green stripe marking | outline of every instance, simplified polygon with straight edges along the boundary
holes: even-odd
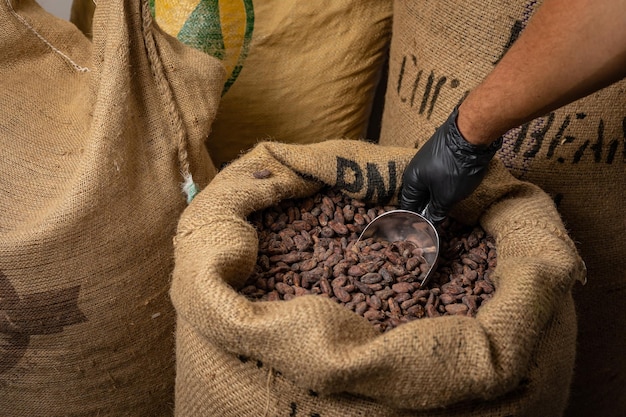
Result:
[[[177,37],[181,41],[186,44],[202,51],[223,61],[226,54],[219,14],[219,0],[202,0],[190,16],[181,29]]]
[[[244,7],[246,15],[246,23],[245,27],[244,38],[240,55],[231,75],[225,83],[224,88],[222,92],[222,96],[225,95],[237,78],[243,67],[243,63],[248,55],[253,34],[254,26],[254,20],[255,18],[254,13],[253,0],[244,0]]]

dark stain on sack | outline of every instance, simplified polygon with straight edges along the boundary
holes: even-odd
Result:
[[[289,408],[289,416],[292,417],[302,416],[311,417],[322,417],[321,413],[314,412],[310,412],[310,413],[299,410],[298,403],[294,401],[290,403]],[[244,355],[237,355],[237,357],[243,364],[250,362],[252,359]],[[311,397],[317,398],[319,395],[316,391],[309,389],[306,393]],[[263,369],[264,365],[262,361],[256,359],[255,364],[257,369]],[[271,368],[270,368],[269,372],[273,372],[275,377],[282,377],[282,373]]]
[[[309,417],[321,417],[321,414],[314,412],[309,413],[311,414],[298,413],[298,406],[296,402],[291,402],[290,405],[290,412],[289,417],[305,416],[305,415]]]
[[[28,347],[31,336],[52,334],[62,332],[65,327],[88,321],[86,317],[80,310],[78,306],[78,298],[80,286],[44,291],[20,296],[5,274],[0,270],[0,334],[6,334],[8,345],[3,348],[4,350],[0,364],[0,374],[6,373],[14,367],[24,355]]]

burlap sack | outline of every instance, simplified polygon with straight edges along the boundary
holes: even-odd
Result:
[[[174,356],[174,312],[168,294],[173,261],[173,237],[177,220],[186,203],[180,185],[190,172],[198,185],[205,185],[215,172],[203,144],[219,101],[224,74],[219,61],[186,47],[154,27],[144,1],[100,1],[95,12],[93,45],[74,25],[49,15],[33,1],[0,1],[0,96],[0,150],[0,416],[5,417],[103,416],[163,416],[172,415],[175,365]]]
[[[626,80],[508,132],[498,156],[517,178],[535,183],[552,196],[588,268],[589,284],[576,287],[574,292],[579,320],[579,332],[576,368],[568,416],[626,416],[626,337],[622,334],[626,323],[626,307],[623,302],[626,291],[626,185]],[[480,1],[414,2],[397,0],[394,4],[394,25],[390,56],[389,79],[385,103],[380,144],[417,147],[430,136],[468,92],[484,78],[518,35],[541,2],[517,1]]]
[[[381,335],[367,320],[328,299],[314,296],[298,297],[290,301],[252,302],[237,292],[255,265],[258,243],[254,227],[245,220],[250,213],[274,205],[285,199],[312,195],[325,184],[339,188],[352,197],[378,203],[395,202],[401,174],[415,151],[409,148],[384,147],[360,141],[332,140],[308,145],[262,143],[220,172],[183,213],[175,241],[175,266],[171,294],[177,313],[177,351],[176,416],[285,416],[289,415],[348,416],[559,416],[565,406],[573,368],[576,328],[571,286],[584,276],[584,267],[549,197],[536,186],[515,180],[498,161],[494,161],[482,186],[455,212],[458,219],[472,224],[478,221],[496,240],[499,261],[495,273],[496,292],[493,299],[481,307],[476,318],[451,316],[413,321]],[[254,179],[253,172],[265,169],[272,171],[268,179]]]
[[[282,0],[216,0],[210,1],[188,0],[181,1],[155,0],[155,20],[165,31],[182,41],[221,59],[228,72],[219,112],[208,143],[209,152],[217,167],[231,160],[261,140],[273,140],[291,143],[309,143],[340,137],[361,139],[365,136],[376,86],[387,54],[390,39],[392,0],[334,0],[312,1]]]
[[[70,14],[70,21],[76,25],[87,37],[91,39],[93,26],[93,17],[95,9],[95,0],[73,0],[71,5]]]

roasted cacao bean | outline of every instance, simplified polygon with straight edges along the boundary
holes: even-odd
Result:
[[[274,206],[252,213],[248,219],[257,230],[259,238],[259,251],[254,271],[239,291],[251,300],[262,301],[288,300],[305,295],[323,296],[343,305],[368,320],[380,331],[388,331],[411,320],[449,315],[475,316],[477,310],[493,296],[495,289],[490,277],[497,263],[495,240],[479,227],[466,227],[449,218],[440,223],[440,257],[437,269],[425,288],[420,287],[421,278],[431,267],[423,255],[433,251],[435,247],[419,247],[410,241],[398,242],[376,241],[372,238],[356,243],[357,238],[370,220],[395,207],[389,206],[374,206],[350,198],[335,190],[327,188],[308,198],[285,200]]]

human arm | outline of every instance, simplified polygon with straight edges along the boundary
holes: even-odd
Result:
[[[454,113],[420,149],[405,171],[400,196],[400,208],[421,212],[427,206],[425,215],[435,222],[441,220],[453,205],[469,195],[482,181],[489,161],[497,149],[498,139],[509,130],[613,83],[626,75],[626,0],[545,0],[518,39],[482,83],[470,92],[458,109],[458,118]]]
[[[459,108],[458,126],[461,133],[468,142],[479,145],[489,144],[509,130],[525,123],[618,81],[626,75],[626,0],[545,0],[531,19],[519,38],[483,82],[469,94]]]

